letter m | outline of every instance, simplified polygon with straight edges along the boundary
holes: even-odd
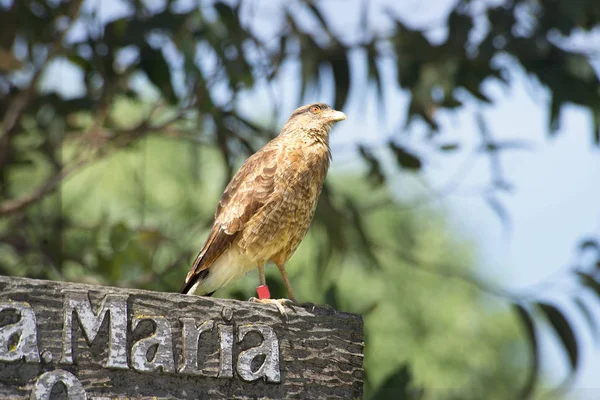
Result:
[[[75,315],[88,344],[91,345],[96,338],[107,314],[109,315],[109,326],[108,330],[109,342],[108,358],[106,364],[106,368],[128,369],[126,349],[127,315],[127,296],[111,294],[107,294],[102,301],[97,312],[93,311],[91,303],[86,293],[66,292],[64,298],[63,332],[62,355],[60,362],[66,364],[73,364],[72,335],[73,316]]]

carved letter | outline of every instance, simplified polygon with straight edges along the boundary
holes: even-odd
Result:
[[[25,361],[29,363],[40,362],[37,340],[37,326],[35,314],[29,303],[8,301],[0,304],[0,312],[7,310],[14,310],[20,314],[20,320],[13,324],[0,327],[0,361],[13,361],[25,358]],[[17,343],[10,343],[12,337]]]
[[[75,312],[80,325],[89,346],[94,341],[107,313],[110,315],[109,333],[109,349],[106,367],[118,369],[128,369],[126,350],[127,312],[127,296],[110,294],[106,295],[102,302],[97,313],[93,312],[89,299],[85,293],[69,293],[65,293],[64,306],[63,347],[60,363],[73,364],[72,349],[72,325],[73,313]]]
[[[141,339],[132,345],[131,352],[131,361],[134,369],[141,372],[151,372],[159,370],[161,367],[163,372],[174,372],[174,362],[172,342],[171,328],[167,319],[161,316],[145,317],[139,317],[135,316],[132,321],[132,331],[144,320],[150,320],[154,322],[156,327],[155,331],[151,336]],[[157,346],[156,352],[152,360],[149,361],[147,355],[149,349],[153,346]]]
[[[233,326],[229,325],[219,324],[218,327],[220,351],[220,358],[219,367],[218,378],[233,378],[233,354],[232,350],[233,344]]]
[[[67,399],[72,400],[87,400],[87,395],[81,383],[75,375],[63,370],[53,370],[55,371],[46,372],[39,376],[34,384],[34,387],[31,393],[30,400],[50,400],[51,391],[54,385],[59,382],[63,383],[67,391]]]
[[[266,382],[278,383],[282,380],[280,379],[279,356],[279,345],[277,337],[271,327],[264,325],[245,325],[239,327],[238,334],[238,342],[242,341],[248,332],[259,332],[263,338],[263,342],[259,346],[240,352],[237,363],[237,371],[239,375],[244,381],[251,382],[265,376]],[[253,373],[251,366],[253,359],[260,355],[265,355],[264,363]]]
[[[209,320],[204,322],[199,326],[196,325],[195,319],[191,318],[179,318],[182,325],[183,347],[183,364],[178,371],[181,374],[198,375],[202,375],[202,371],[199,369],[198,360],[198,350],[199,340],[202,333],[213,329],[214,325],[214,320]]]

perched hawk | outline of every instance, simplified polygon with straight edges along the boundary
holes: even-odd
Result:
[[[321,102],[301,107],[294,111],[278,136],[249,158],[241,167],[227,186],[219,202],[211,231],[187,276],[181,292],[185,294],[211,295],[217,290],[242,276],[253,269],[258,267],[260,284],[265,285],[264,264],[270,260],[278,267],[288,292],[289,300],[296,302],[284,266],[304,237],[310,225],[331,159],[328,136],[333,124],[346,119],[346,115]],[[274,304],[282,311],[286,299],[275,300],[265,299],[257,301]]]

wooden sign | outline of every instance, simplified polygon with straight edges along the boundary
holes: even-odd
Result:
[[[309,399],[362,399],[363,355],[362,319],[358,316],[320,307],[295,307],[288,310],[287,318],[279,314],[275,307],[247,302],[136,290],[8,277],[0,277],[0,399],[49,399],[60,398],[105,400],[129,398],[182,399],[278,399],[288,398]]]

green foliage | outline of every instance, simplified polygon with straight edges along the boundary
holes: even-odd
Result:
[[[514,384],[524,366],[517,361],[523,345],[511,315],[494,304],[486,304],[476,289],[437,274],[439,267],[454,273],[469,272],[470,245],[453,240],[446,232],[440,216],[431,211],[399,212],[397,203],[390,201],[388,206],[374,209],[368,207],[372,202],[390,198],[384,190],[369,193],[355,176],[336,176],[331,183],[336,195],[334,201],[350,202],[363,213],[363,229],[378,246],[375,263],[363,251],[361,233],[354,231],[340,231],[338,243],[333,239],[330,223],[318,220],[287,267],[299,298],[316,303],[326,303],[338,309],[363,314],[365,321],[365,368],[368,376],[367,393],[373,399],[397,398],[403,392],[407,399],[479,399],[485,392],[490,399],[507,399],[517,390]],[[134,148],[116,154],[76,175],[64,184],[60,193],[62,208],[31,207],[30,212],[46,220],[55,213],[62,218],[62,259],[55,270],[39,267],[40,263],[21,257],[8,264],[1,250],[3,273],[176,292],[205,237],[219,193],[222,171],[215,167],[220,152],[214,147],[198,147],[167,139],[147,139]],[[218,296],[245,299],[252,297],[258,276],[251,274],[239,282],[218,292]],[[268,283],[274,296],[285,296],[285,290],[275,268],[268,268]],[[396,257],[398,249],[421,261],[425,269]],[[28,255],[44,255],[45,249],[29,248]],[[329,258],[323,255],[323,247],[330,248]],[[199,173],[196,177],[191,168],[197,164]]]
[[[91,1],[13,0],[0,5],[0,116],[0,273],[176,291],[191,260],[205,236],[219,194],[238,163],[276,133],[254,122],[263,115],[243,116],[236,106],[243,97],[279,80],[282,64],[299,62],[300,101],[327,79],[333,80],[335,108],[344,108],[355,85],[371,84],[377,91],[381,116],[386,117],[382,88],[399,86],[409,97],[405,125],[419,119],[430,129],[420,146],[436,154],[461,149],[461,142],[440,144],[436,139],[439,110],[460,110],[464,103],[487,105],[495,102],[483,89],[488,81],[511,85],[511,68],[520,68],[549,92],[549,133],[556,133],[561,110],[568,104],[580,105],[593,117],[592,143],[600,144],[600,80],[591,63],[593,51],[568,45],[571,37],[600,27],[600,4],[597,0],[560,1],[507,1],[491,6],[479,0],[459,0],[446,18],[447,35],[439,44],[429,41],[426,29],[415,29],[386,10],[385,17],[394,25],[388,32],[369,25],[367,16],[377,2],[364,2],[363,18],[355,43],[332,30],[332,18],[318,2],[302,1],[282,7],[272,26],[283,27],[268,39],[252,28],[241,14],[245,1],[217,2],[186,8],[170,0],[152,8],[137,0],[124,1],[128,13],[112,20],[101,20]],[[368,389],[374,398],[459,398],[513,398],[521,360],[515,352],[514,322],[451,277],[484,287],[472,275],[464,245],[449,239],[439,218],[428,213],[404,212],[389,197],[385,186],[391,173],[420,173],[425,167],[421,153],[415,153],[400,130],[386,136],[382,151],[357,143],[357,153],[367,166],[365,183],[356,177],[338,177],[325,186],[311,233],[290,266],[301,297],[363,314],[366,320]],[[577,367],[581,354],[576,332],[561,307],[501,292],[523,327],[534,361],[520,398],[529,398],[535,388],[539,360],[538,323],[545,318],[563,346],[572,368]],[[511,189],[501,175],[499,153],[526,148],[522,142],[495,142],[482,117],[477,119],[482,143],[476,152],[491,157],[492,187],[483,196],[503,222],[510,219],[496,192]],[[600,246],[595,238],[587,238],[579,249],[594,261],[572,270],[582,287],[599,295]],[[51,66],[60,61],[74,68],[81,90],[71,95],[44,89]],[[221,294],[242,298],[251,294],[254,283],[249,278]],[[599,332],[588,303],[576,296],[573,301],[595,333]],[[391,59],[397,67],[393,81],[385,81],[380,62]],[[366,77],[357,77],[350,52],[362,53]],[[269,283],[275,293],[282,294],[277,276],[270,272]],[[308,30],[302,17],[313,23]],[[444,388],[470,388],[456,392]]]

